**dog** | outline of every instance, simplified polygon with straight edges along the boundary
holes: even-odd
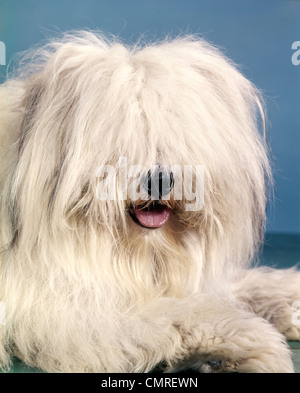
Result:
[[[295,302],[300,301],[300,272],[296,269],[281,270],[252,266],[263,241],[266,205],[272,184],[271,165],[265,139],[265,111],[261,94],[219,50],[199,37],[187,36],[130,46],[96,31],[79,31],[69,33],[27,53],[14,73],[0,88],[1,226],[0,299],[5,308],[5,321],[0,328],[0,365],[6,371],[13,356],[46,372],[147,372],[154,370],[173,372],[187,368],[202,372],[294,372],[291,354],[286,340],[300,340],[300,326],[295,321]]]

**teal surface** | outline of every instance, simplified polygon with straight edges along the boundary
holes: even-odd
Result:
[[[300,235],[295,235],[267,234],[262,254],[260,258],[262,264],[279,268],[286,268],[294,266],[300,262]],[[42,371],[27,366],[18,359],[14,359],[13,366],[8,373],[38,373]],[[300,342],[290,342],[289,344],[292,350],[295,372],[300,373]]]
[[[18,359],[16,358],[14,358],[12,367],[6,372],[9,373],[43,373],[41,370],[28,366]]]
[[[293,359],[295,371],[296,373],[300,373],[300,342],[289,342],[290,346],[292,349],[293,355]]]

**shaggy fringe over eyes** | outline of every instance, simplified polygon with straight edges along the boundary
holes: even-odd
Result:
[[[13,78],[0,87],[1,182],[1,246],[10,245],[1,256],[2,274],[12,278],[0,291],[4,296],[15,288],[13,301],[24,305],[9,320],[19,332],[19,345],[29,356],[35,345],[30,340],[42,342],[51,329],[59,332],[56,351],[71,350],[77,340],[95,362],[99,361],[93,351],[99,338],[97,308],[102,310],[101,326],[106,327],[105,314],[118,313],[122,304],[126,310],[158,296],[181,296],[214,287],[209,285],[210,279],[222,279],[249,263],[258,248],[264,228],[266,197],[266,189],[271,181],[271,173],[263,137],[258,130],[264,123],[263,104],[259,93],[216,48],[197,37],[181,37],[148,44],[126,45],[114,38],[108,39],[99,32],[78,32],[68,34],[24,56]],[[99,201],[96,197],[99,165],[117,166],[120,157],[126,157],[128,165],[142,165],[148,170],[154,165],[204,165],[204,208],[198,212],[185,212],[185,199],[177,204],[168,223],[161,228],[152,231],[136,226],[128,213],[128,201],[124,201],[118,193],[114,201]],[[43,309],[53,310],[52,298],[60,309],[59,317],[48,325]],[[35,331],[36,337],[24,338],[21,332]],[[28,282],[40,283],[41,287],[33,286],[28,294]],[[16,298],[26,291],[26,301]],[[83,342],[89,336],[91,341]]]

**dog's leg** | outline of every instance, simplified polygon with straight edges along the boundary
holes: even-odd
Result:
[[[140,321],[135,324],[137,331],[132,337],[142,337],[146,340],[138,345],[148,350],[152,347],[153,352],[159,349],[163,355],[166,366],[166,371],[175,371],[187,367],[191,367],[199,371],[210,372],[293,372],[293,366],[291,360],[290,353],[283,336],[266,321],[250,312],[239,309],[232,304],[222,300],[199,296],[192,299],[176,300],[167,299],[155,307],[145,310],[140,316]],[[155,343],[149,342],[149,338],[154,337]],[[146,322],[142,328],[140,324],[142,321]],[[144,335],[139,334],[141,328]],[[160,337],[159,341],[155,336]]]
[[[269,321],[273,325],[290,340],[300,340],[300,272],[294,269],[282,270],[278,270],[266,268],[259,268],[246,271],[239,277],[235,281],[234,291],[238,299],[250,306],[253,311],[258,315]]]
[[[207,295],[198,295],[183,299],[159,298],[151,304],[145,305],[138,310],[133,308],[123,312],[119,311],[108,320],[104,316],[103,321],[109,325],[101,325],[102,318],[100,316],[97,329],[85,325],[78,330],[78,322],[72,318],[67,331],[60,325],[60,319],[57,320],[58,325],[48,326],[49,315],[39,312],[32,313],[33,318],[38,315],[37,325],[31,325],[32,319],[19,320],[19,326],[11,331],[12,336],[10,340],[18,351],[18,356],[27,363],[50,372],[147,372],[162,364],[165,371],[176,371],[190,366],[200,372],[294,372],[289,349],[284,338],[278,331],[263,319],[244,309],[240,309],[233,303]],[[0,340],[0,367],[6,366],[8,353],[5,353],[5,341],[3,336],[2,344]],[[45,329],[35,340],[31,330],[38,325]]]

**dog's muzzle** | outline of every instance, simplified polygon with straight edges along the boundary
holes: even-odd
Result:
[[[142,181],[141,185],[147,193],[149,197],[149,201],[144,205],[136,206],[131,209],[131,215],[141,226],[148,228],[158,228],[163,226],[168,221],[170,214],[170,208],[164,204],[163,200],[167,199],[171,192],[174,186],[174,177],[172,172],[167,170],[162,170],[160,167],[154,171],[149,171]]]

